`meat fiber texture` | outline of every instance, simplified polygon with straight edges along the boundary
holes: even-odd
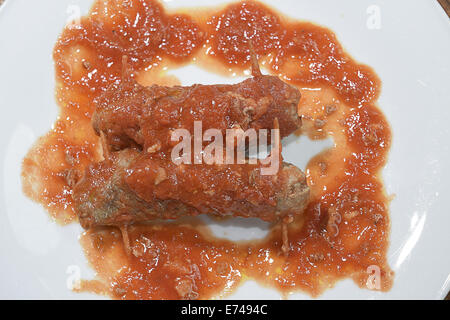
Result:
[[[174,219],[188,215],[209,214],[223,216],[257,217],[266,221],[290,221],[293,215],[302,214],[309,198],[309,190],[304,173],[293,165],[282,162],[275,174],[263,175],[261,170],[268,165],[259,160],[252,162],[248,159],[242,164],[176,164],[170,159],[169,152],[174,146],[170,138],[173,131],[181,128],[193,133],[195,121],[201,121],[203,130],[214,128],[224,132],[228,129],[279,129],[280,137],[285,137],[301,127],[301,119],[296,112],[301,92],[276,77],[262,74],[254,69],[252,77],[236,85],[195,85],[188,87],[141,86],[126,74],[122,83],[113,86],[98,99],[93,119],[93,128],[102,138],[105,160],[89,166],[81,179],[74,187],[73,196],[75,206],[81,225],[85,228],[105,225],[122,226],[154,219]]]
[[[113,225],[118,226],[155,219],[175,219],[187,215],[210,214],[221,216],[257,217],[266,221],[276,221],[289,214],[293,215],[301,213],[308,202],[309,191],[303,171],[290,164],[284,162],[276,175],[260,175],[261,163],[240,165],[176,165],[170,160],[144,154],[134,149],[126,149],[112,154],[109,159],[91,166],[74,189],[74,200],[81,225],[86,229],[102,225]]]
[[[201,121],[203,131],[213,128],[220,130],[224,135],[226,129],[269,129],[273,127],[273,119],[278,118],[281,138],[288,136],[301,126],[301,119],[298,115],[297,110],[300,94],[298,89],[285,83],[275,76],[258,74],[240,83],[233,85],[204,85],[198,84],[188,87],[177,86],[171,87],[155,85],[145,87],[130,79],[123,83],[114,85],[97,99],[97,104],[92,123],[96,132],[105,136],[108,148],[115,151],[130,147],[138,147],[149,152],[164,151],[172,148],[171,134],[174,130],[182,128],[194,134],[194,121]]]

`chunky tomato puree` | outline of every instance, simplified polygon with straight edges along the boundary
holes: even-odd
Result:
[[[164,75],[168,69],[191,63],[227,75],[244,75],[250,67],[249,38],[264,70],[299,88],[302,94],[298,112],[303,118],[303,128],[296,134],[316,139],[333,138],[335,146],[312,158],[305,169],[311,192],[311,201],[302,218],[292,224],[289,230],[290,252],[287,258],[281,251],[281,233],[277,225],[265,240],[241,243],[218,239],[212,236],[205,225],[195,218],[186,218],[176,222],[131,226],[128,233],[133,255],[125,254],[121,231],[114,228],[95,229],[84,233],[80,239],[87,258],[97,273],[96,280],[84,280],[81,289],[108,295],[117,299],[149,299],[212,298],[229,293],[245,280],[253,279],[264,285],[276,288],[284,295],[301,290],[315,297],[341,279],[352,278],[359,287],[385,291],[392,286],[392,275],[386,256],[390,224],[388,199],[379,173],[386,161],[391,141],[391,133],[387,120],[376,104],[380,91],[380,80],[370,67],[358,63],[345,52],[332,31],[312,23],[290,19],[258,2],[248,1],[233,3],[225,7],[192,10],[168,11],[158,1],[142,0],[117,1],[97,0],[89,14],[63,30],[54,48],[57,102],[60,108],[60,114],[52,129],[35,144],[24,160],[22,177],[25,194],[43,205],[57,222],[63,224],[77,222],[73,206],[71,182],[74,172],[83,172],[87,165],[102,158],[99,139],[94,133],[90,120],[95,106],[94,101],[111,83],[121,80],[122,56],[126,55],[136,80],[144,84],[178,84],[178,79]]]

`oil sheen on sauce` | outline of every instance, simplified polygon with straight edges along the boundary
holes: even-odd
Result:
[[[390,224],[388,212],[389,200],[385,193],[379,174],[386,161],[391,139],[391,132],[386,119],[376,105],[380,87],[380,80],[369,67],[357,63],[346,53],[330,30],[307,22],[292,20],[257,2],[237,2],[224,7],[170,12],[158,2],[147,0],[114,1],[98,0],[80,23],[66,26],[55,45],[56,97],[61,112],[51,131],[37,141],[24,160],[22,176],[24,191],[31,198],[43,204],[58,223],[65,224],[77,221],[72,204],[70,182],[75,168],[82,172],[89,163],[102,160],[98,137],[94,133],[90,121],[94,108],[94,99],[114,81],[121,81],[121,58],[126,55],[137,80],[143,84],[178,85],[176,78],[164,75],[168,69],[191,63],[228,75],[245,75],[251,65],[247,39],[251,39],[263,69],[298,87],[303,95],[297,111],[303,118],[302,134],[314,139],[333,138],[335,146],[312,158],[305,169],[311,191],[311,201],[301,220],[294,223],[289,229],[290,253],[287,259],[281,252],[281,234],[278,226],[274,226],[269,236],[263,240],[243,243],[214,238],[197,218],[188,218],[172,223],[159,222],[130,227],[129,234],[133,253],[130,257],[125,254],[121,233],[115,228],[104,228],[85,232],[80,239],[87,258],[97,274],[96,279],[83,281],[81,290],[104,294],[116,299],[203,299],[222,296],[230,292],[247,279],[253,279],[264,285],[276,288],[285,295],[300,290],[316,296],[343,278],[352,278],[359,287],[385,291],[392,286],[392,272],[387,264],[386,256]]]

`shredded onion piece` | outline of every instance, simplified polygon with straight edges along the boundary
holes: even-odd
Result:
[[[125,251],[128,257],[129,256],[131,255],[131,250],[129,237],[128,232],[128,225],[123,225],[119,227],[119,228],[122,234],[122,237],[124,244]]]

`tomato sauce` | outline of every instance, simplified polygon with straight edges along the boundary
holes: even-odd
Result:
[[[371,269],[379,270],[380,284],[375,289],[385,291],[391,287],[393,277],[386,258],[390,225],[389,214],[389,201],[379,174],[386,161],[391,141],[391,132],[386,118],[376,105],[380,90],[380,81],[372,69],[356,62],[344,51],[333,32],[321,26],[288,18],[262,4],[252,1],[234,3],[226,7],[170,12],[157,2],[148,0],[112,1],[100,0],[95,2],[89,14],[81,19],[80,24],[66,26],[54,47],[57,102],[60,108],[60,115],[49,133],[37,141],[24,160],[22,176],[24,191],[31,198],[43,204],[57,222],[63,224],[77,221],[72,202],[71,176],[76,168],[81,172],[90,162],[102,160],[99,139],[93,131],[90,119],[94,110],[94,99],[112,83],[121,79],[121,59],[125,54],[137,80],[146,85],[153,83],[168,85],[178,84],[178,80],[164,75],[166,69],[192,63],[227,75],[242,74],[250,69],[249,38],[264,70],[301,89],[302,97],[297,110],[304,120],[301,132],[313,139],[333,138],[335,146],[312,158],[305,171],[311,191],[311,201],[302,218],[289,228],[290,254],[286,258],[281,251],[281,232],[276,225],[265,240],[241,243],[218,239],[212,236],[205,225],[195,218],[184,218],[177,222],[130,226],[129,237],[133,254],[126,255],[121,232],[113,227],[86,231],[80,239],[88,260],[97,273],[97,279],[84,281],[81,289],[104,294],[116,299],[203,299],[221,296],[230,292],[247,279],[254,279],[260,283],[277,289],[285,295],[300,290],[316,296],[343,278],[352,278],[360,288],[370,287]]]

